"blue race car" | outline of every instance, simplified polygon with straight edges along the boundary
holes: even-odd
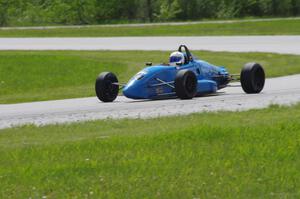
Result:
[[[212,94],[223,88],[227,87],[230,82],[240,80],[243,89],[247,94],[259,93],[263,90],[265,82],[265,73],[263,67],[257,63],[247,63],[242,69],[241,74],[237,75],[229,74],[226,68],[213,65],[207,62],[200,60],[193,56],[185,45],[181,45],[177,51],[172,53],[168,64],[161,64],[154,66],[150,62],[145,64],[148,66],[138,73],[126,84],[120,84],[116,76],[110,72],[104,72],[100,74],[96,80],[95,89],[97,97],[103,102],[112,102],[118,97],[119,90],[123,90],[123,95],[132,99],[165,99],[170,98],[191,99],[197,96],[201,96],[207,94]]]

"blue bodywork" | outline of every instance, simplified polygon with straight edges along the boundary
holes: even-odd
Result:
[[[230,76],[227,70],[223,67],[215,66],[209,63],[202,60],[199,60],[192,56],[192,58],[190,62],[181,66],[172,66],[161,64],[162,65],[151,66],[147,67],[138,73],[124,86],[123,91],[124,96],[134,99],[160,99],[176,97],[176,95],[174,83],[176,75],[180,70],[188,70],[193,71],[196,75],[198,84],[197,85],[197,96],[201,95],[215,93],[220,89],[225,88],[230,81]]]

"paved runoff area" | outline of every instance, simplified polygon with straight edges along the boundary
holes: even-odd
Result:
[[[266,52],[286,54],[293,54],[300,55],[300,36],[206,36],[201,37],[116,37],[108,38],[110,37],[94,38],[0,38],[0,50],[164,50],[168,51],[177,49],[180,44],[185,44],[192,50],[226,51],[233,52]]]

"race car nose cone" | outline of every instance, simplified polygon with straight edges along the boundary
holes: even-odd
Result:
[[[127,98],[136,99],[144,99],[148,97],[146,96],[145,95],[145,90],[142,85],[135,81],[131,81],[133,82],[128,82],[130,83],[126,85],[123,90],[123,95],[127,97]]]
[[[125,87],[123,90],[123,95],[127,97],[128,98],[136,99],[140,99],[141,98],[138,94],[133,87]]]

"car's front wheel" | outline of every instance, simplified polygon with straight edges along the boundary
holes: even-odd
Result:
[[[194,72],[193,72],[189,70],[182,70],[178,72],[175,79],[175,87],[176,95],[181,99],[191,99],[196,96],[197,90],[197,78]]]
[[[117,98],[119,90],[118,80],[115,74],[114,74],[110,72],[104,72],[100,74],[96,80],[95,87],[96,94],[99,100],[100,100],[103,102],[111,102],[115,100]]]
[[[247,93],[250,94],[260,93],[263,89],[265,84],[265,73],[263,68],[260,64],[256,63],[247,63],[243,68],[241,72],[240,79],[243,90]]]

